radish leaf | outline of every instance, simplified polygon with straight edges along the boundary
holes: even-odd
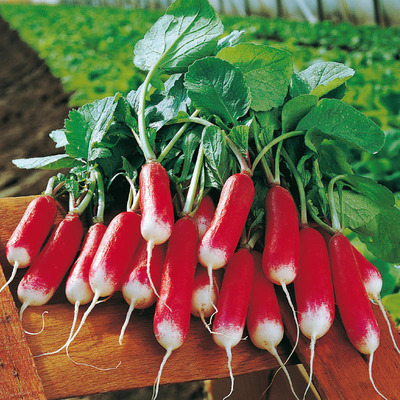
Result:
[[[294,130],[301,119],[306,116],[309,111],[318,104],[318,97],[311,95],[301,95],[290,100],[283,106],[282,113],[282,133],[288,132]]]
[[[284,102],[288,89],[293,70],[293,65],[292,56],[289,52],[263,45],[259,45],[248,43],[242,43],[233,47],[229,47],[222,50],[216,56],[229,62],[239,68],[245,77],[246,82],[249,87],[251,95],[251,108],[256,111],[267,111],[275,107],[281,106]]]
[[[308,93],[320,97],[337,88],[354,75],[355,71],[343,64],[335,62],[319,62],[298,73],[298,75],[307,87]]]
[[[83,165],[84,163],[78,159],[69,156],[65,154],[61,154],[59,155],[54,155],[42,157],[29,158],[25,159],[17,159],[12,161],[18,168],[25,169],[47,169],[54,170],[66,168],[71,168],[77,166]]]
[[[185,72],[190,64],[197,59],[214,53],[218,38],[223,32],[223,26],[215,11],[206,0],[177,0],[168,8],[166,12],[151,28],[145,35],[143,39],[137,42],[134,49],[134,64],[143,71],[158,69],[167,74]]]
[[[307,145],[313,150],[317,151],[318,146],[325,138],[336,139],[350,144],[361,149],[372,153],[380,150],[384,143],[385,137],[383,132],[376,124],[354,108],[347,104],[337,99],[322,99],[299,123],[296,130],[308,130],[305,140]]]
[[[246,84],[243,76],[239,69],[235,67],[228,62],[214,57],[207,57],[195,62],[190,66],[185,78],[185,85],[194,106],[210,115],[217,115],[225,123],[236,125],[237,119],[241,117],[248,111],[250,103],[250,97],[249,90]]]

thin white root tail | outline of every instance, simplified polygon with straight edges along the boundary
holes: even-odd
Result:
[[[266,392],[267,392],[272,385],[277,374],[281,369],[283,370],[288,380],[290,387],[291,390],[296,400],[300,400],[296,393],[289,373],[285,365],[282,361],[277,351],[276,347],[272,347],[267,349],[276,359],[278,362],[280,366],[276,371],[274,374],[270,383],[266,389],[262,394],[263,397]]]
[[[372,384],[374,388],[378,395],[380,395],[383,399],[388,400],[377,388],[373,379],[372,373],[372,369],[373,359],[374,352],[373,351],[370,355],[369,360],[369,377]]]
[[[395,340],[390,322],[389,318],[380,298],[376,299],[375,299],[385,319],[388,326],[390,335],[394,346],[396,351],[400,354],[400,350]]]
[[[64,349],[67,345],[69,340],[72,338],[73,332],[75,328],[78,316],[80,303],[81,302],[77,301],[75,302],[74,311],[74,316],[73,321],[69,335],[69,336],[65,344],[63,345],[58,349],[54,351],[50,352],[42,353],[34,356],[34,358],[43,356],[48,355],[52,355],[57,353]]]
[[[232,362],[232,351],[231,347],[226,347],[226,351],[228,360],[227,365],[229,370],[229,374],[231,381],[231,385],[230,392],[222,399],[224,400],[228,398],[232,395],[234,388],[234,378],[231,364]]]
[[[12,282],[16,275],[17,271],[19,267],[19,263],[17,262],[15,262],[10,278],[7,281],[0,289],[0,293]]]
[[[131,317],[131,315],[134,309],[134,303],[131,299],[131,302],[129,308],[127,312],[126,318],[122,327],[121,330],[119,338],[119,344],[122,345],[122,341],[127,327]]]
[[[209,296],[210,302],[214,310],[215,310],[210,317],[208,325],[211,326],[212,324],[213,317],[217,314],[218,310],[216,306],[213,301],[212,296],[213,284],[214,286],[213,271],[212,266],[208,266],[207,269],[209,280]]]
[[[45,311],[41,314],[42,318],[42,328],[37,332],[30,332],[24,329],[25,334],[32,335],[37,335],[41,334],[44,330],[45,326],[44,315],[48,313],[48,311]],[[22,325],[23,315],[26,308],[31,304],[29,303],[24,302],[21,307],[20,312],[20,320]]]
[[[310,387],[312,382],[313,370],[313,365],[315,353],[315,350],[316,338],[314,337],[311,338],[310,349],[310,363],[309,380],[308,384],[303,395],[303,400],[305,400],[306,395]]]
[[[151,277],[151,273],[150,269],[152,254],[154,246],[153,240],[149,240],[147,243],[147,260],[146,269],[149,282],[152,289],[157,298],[172,312],[171,308],[170,308],[160,296],[157,290]]]
[[[285,283],[281,282],[281,286],[286,296],[289,305],[292,311],[294,319],[296,326],[296,340],[292,350],[284,364],[285,365],[290,359],[294,353],[297,347],[299,341],[300,331],[299,324],[297,318],[295,309]]]
[[[156,399],[158,395],[161,377],[163,369],[168,359],[172,353],[172,349],[167,349],[166,353],[164,356],[158,372],[158,374],[153,386],[153,392],[151,400],[155,400]]]

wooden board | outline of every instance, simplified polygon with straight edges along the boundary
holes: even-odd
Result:
[[[156,342],[152,330],[152,308],[143,313],[134,313],[122,346],[118,344],[119,332],[128,307],[119,293],[105,303],[95,307],[86,324],[70,348],[70,356],[77,362],[89,363],[104,368],[121,364],[116,370],[102,371],[83,365],[76,365],[62,352],[53,355],[38,357],[41,353],[55,350],[64,344],[68,337],[73,315],[73,306],[67,302],[61,288],[50,304],[42,307],[31,307],[26,310],[23,323],[25,329],[35,332],[41,329],[43,311],[48,311],[45,317],[46,328],[41,334],[27,337],[47,399],[53,399],[148,386],[152,386],[165,350]],[[337,318],[331,331],[317,342],[313,381],[323,399],[336,399],[357,400],[361,398],[375,399],[379,397],[373,389],[368,377],[367,359],[352,348],[346,337],[341,324]],[[193,318],[188,341],[172,354],[165,367],[161,380],[162,384],[168,383],[221,378],[228,376],[225,353],[215,345],[212,339],[199,320]],[[399,355],[394,351],[386,325],[377,308],[376,313],[381,329],[381,345],[376,353],[373,368],[373,374],[377,387],[391,400],[400,399],[399,374],[400,370]],[[257,349],[247,340],[243,340],[233,351],[233,371],[236,375],[276,368],[278,363],[265,351]],[[11,233],[32,197],[11,199],[0,199],[0,262],[4,267],[5,275],[9,276],[11,269],[5,258],[4,247]],[[293,318],[285,299],[280,300],[288,340],[294,344],[296,333]],[[308,371],[309,365],[309,341],[301,335],[297,351],[298,360],[295,356],[291,362],[296,363],[299,359]],[[285,360],[291,348],[285,340],[279,347],[279,352]],[[7,363],[13,363],[18,357],[11,345],[6,347],[9,355]],[[19,271],[16,281],[10,287],[17,305],[21,305],[15,297],[17,283],[24,271]],[[7,324],[3,318],[0,322],[0,335],[4,335]],[[8,384],[9,376],[0,375],[0,386]],[[65,209],[60,205],[58,219],[62,218]],[[0,294],[0,302],[4,301],[5,292]],[[32,397],[18,396],[23,399]],[[400,342],[398,334],[395,339]]]

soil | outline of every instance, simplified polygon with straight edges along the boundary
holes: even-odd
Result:
[[[18,33],[10,28],[7,22],[0,18],[0,166],[0,197],[8,197],[41,193],[45,188],[48,178],[54,173],[50,171],[38,170],[21,170],[12,164],[12,159],[43,156],[57,153],[53,141],[47,136],[52,130],[62,128],[69,111],[68,103],[69,94],[65,93],[59,79],[53,76],[44,60],[40,59],[36,52],[20,39]]]

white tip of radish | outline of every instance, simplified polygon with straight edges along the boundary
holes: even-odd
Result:
[[[142,236],[147,242],[151,242],[156,245],[164,243],[168,240],[171,235],[173,226],[163,220],[159,218],[154,220],[151,218],[141,218],[141,232]],[[154,214],[152,218],[155,218]]]
[[[0,289],[0,293],[2,292],[5,287],[6,287],[12,282],[16,275],[17,269],[18,271],[19,266],[18,262],[16,262],[13,267],[13,269],[10,277],[7,281]]]
[[[379,336],[379,332],[376,331],[372,325],[368,325],[365,329],[365,333],[363,334],[363,338],[360,342],[356,343],[355,342],[355,346],[361,353],[369,355],[373,353],[378,348],[380,340]]]
[[[129,305],[133,302],[136,309],[144,309],[149,307],[156,301],[156,296],[153,289],[149,288],[149,286],[137,281],[129,281],[123,285],[122,289],[122,293],[124,298]]]
[[[93,298],[93,292],[88,282],[75,276],[71,276],[68,280],[65,289],[66,296],[69,302],[74,304],[78,302],[83,305],[90,303]]]
[[[115,291],[115,280],[108,274],[106,269],[102,267],[100,268],[96,264],[94,268],[92,265],[91,269],[94,273],[90,273],[89,278],[90,286],[94,288],[99,292],[102,293],[102,297],[111,296]]]
[[[21,247],[14,247],[7,249],[7,259],[10,264],[14,266],[18,263],[19,267],[27,267],[31,262],[32,261],[26,249]]]
[[[24,284],[20,283],[17,290],[18,297],[22,304],[27,303],[33,306],[40,306],[46,304],[50,300],[53,295],[55,290],[50,290],[47,288],[41,287],[38,285],[32,284],[27,280],[25,280],[26,286]]]
[[[383,399],[388,400],[377,388],[375,383],[373,379],[372,372],[372,368],[374,351],[372,352],[371,353],[369,359],[369,377],[372,384],[374,388],[378,395],[382,397]]]
[[[242,328],[238,326],[234,326],[230,325],[223,329],[221,328],[213,332],[213,339],[216,344],[222,348],[231,348],[237,345],[241,341],[243,332]]]
[[[310,339],[314,336],[316,340],[321,337],[327,333],[331,326],[333,321],[334,316],[331,311],[326,305],[322,304],[321,306],[317,307],[310,307],[307,311],[300,314],[299,317],[299,322],[300,328],[303,334]]]
[[[266,320],[263,322],[259,322],[254,332],[252,333],[251,338],[252,343],[257,347],[261,349],[266,349],[271,352],[271,349],[275,349],[276,346],[282,341],[284,334],[283,326],[277,321]]]
[[[228,261],[228,257],[226,251],[222,249],[215,248],[211,248],[204,246],[203,247],[200,243],[198,253],[198,259],[201,264],[207,268],[216,269],[224,267]]]
[[[164,316],[164,321],[158,322],[154,328],[154,332],[157,340],[161,346],[172,351],[178,348],[183,344],[184,340],[183,334],[179,327],[174,323],[172,319],[171,320]]]
[[[283,284],[288,285],[294,281],[297,275],[297,272],[295,267],[290,265],[281,265],[275,269],[271,269],[268,276],[268,279],[272,281],[273,283],[281,285]]]
[[[368,279],[364,280],[364,286],[368,296],[371,299],[375,299],[380,296],[381,290],[382,290],[383,282],[381,277],[371,272],[369,275]]]

